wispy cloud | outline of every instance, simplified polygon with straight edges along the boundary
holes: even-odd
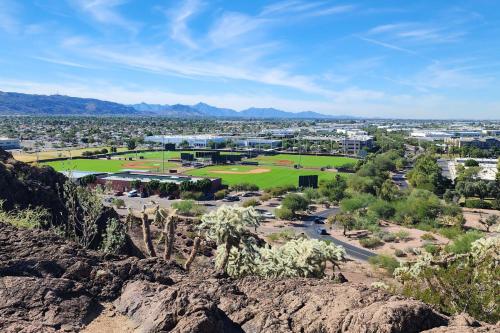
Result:
[[[20,28],[20,24],[16,18],[18,9],[17,10],[17,5],[15,2],[8,0],[0,1],[0,29],[8,33],[17,33]]]
[[[415,42],[438,43],[444,43],[457,42],[466,35],[466,31],[461,28],[449,27],[442,23],[430,23],[408,22],[399,22],[401,23],[386,24],[377,26],[371,29],[367,33],[367,35],[376,35],[383,36],[388,39],[399,41],[407,42],[411,41]]]
[[[409,54],[414,55],[418,55],[415,51],[408,49],[389,43],[388,43],[370,38],[365,37],[361,36],[355,36],[358,38],[366,42],[383,47],[389,49]]]
[[[249,16],[239,13],[234,12],[232,13],[224,13],[211,29],[208,35],[212,43],[216,46],[223,46],[234,42],[243,35],[250,33],[261,27],[269,21],[268,19]]]
[[[188,0],[180,6],[170,11],[168,15],[170,18],[170,36],[173,40],[177,41],[190,48],[196,49],[198,46],[196,42],[192,38],[189,30],[188,23],[191,18],[198,13],[202,6],[202,4],[197,0]]]
[[[96,67],[71,61],[70,61],[63,59],[51,57],[35,56],[31,58],[38,60],[50,63],[72,67],[81,68],[91,69],[92,68],[96,68]]]
[[[352,5],[342,5],[328,6],[326,2],[322,1],[306,1],[293,0],[289,1],[284,1],[269,5],[263,8],[259,16],[273,16],[289,14],[299,15],[303,17],[314,17],[332,15],[353,11],[357,6]]]
[[[138,24],[135,22],[126,18],[118,12],[118,7],[119,7],[127,2],[126,0],[71,0],[79,9],[88,14],[96,21],[102,24],[109,25],[114,25],[137,34],[138,28]]]

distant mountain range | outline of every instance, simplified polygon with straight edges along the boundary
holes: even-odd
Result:
[[[141,103],[132,105],[128,105],[95,99],[73,97],[60,95],[40,95],[5,92],[0,92],[0,115],[77,115],[100,116],[155,116],[181,118],[195,118],[206,117],[259,119],[351,119],[356,118],[351,116],[332,116],[309,111],[294,113],[271,108],[251,108],[241,111],[231,109],[215,107],[204,103],[200,103],[193,105],[185,105],[181,104],[167,105]]]

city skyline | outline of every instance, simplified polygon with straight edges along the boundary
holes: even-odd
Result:
[[[142,102],[158,104],[194,104],[200,102],[239,110],[251,107],[272,107],[289,111],[312,111],[328,114],[366,117],[488,119],[498,119],[500,112],[498,42],[500,6],[492,1],[461,1],[450,4],[427,1],[402,5],[396,1],[379,1],[376,5],[368,1],[280,1],[276,2],[216,1],[82,1],[4,1],[0,2],[0,41],[4,47],[0,51],[0,91],[46,94],[62,94],[79,97],[89,97],[129,104]]]

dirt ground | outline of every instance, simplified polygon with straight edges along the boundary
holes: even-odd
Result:
[[[473,228],[485,231],[485,227],[479,223],[479,219],[486,219],[490,215],[495,215],[500,216],[500,211],[483,209],[479,209],[463,208],[463,214],[466,221],[465,226],[471,228]],[[490,230],[495,230],[495,227],[491,227]]]
[[[135,326],[129,318],[116,312],[112,304],[111,303],[103,304],[104,308],[100,315],[96,318],[87,326],[80,332],[85,333],[104,333],[102,332],[111,333],[132,333],[136,332]]]
[[[225,174],[247,175],[250,174],[259,174],[271,172],[271,170],[266,168],[257,168],[247,171],[241,171],[221,170],[215,170],[211,171],[212,173]]]

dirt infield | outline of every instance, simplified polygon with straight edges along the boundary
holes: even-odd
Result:
[[[155,168],[150,165],[146,165],[147,162],[142,162],[136,161],[138,162],[131,162],[125,163],[123,164],[123,168],[132,169],[146,169],[148,170],[153,168]]]
[[[289,160],[279,160],[274,163],[275,165],[286,166],[294,164],[294,162]]]
[[[264,173],[271,172],[271,169],[261,168],[258,168],[254,169],[246,171],[241,171],[221,170],[217,170],[211,171],[211,173],[226,174],[249,175],[247,174],[260,174]]]

